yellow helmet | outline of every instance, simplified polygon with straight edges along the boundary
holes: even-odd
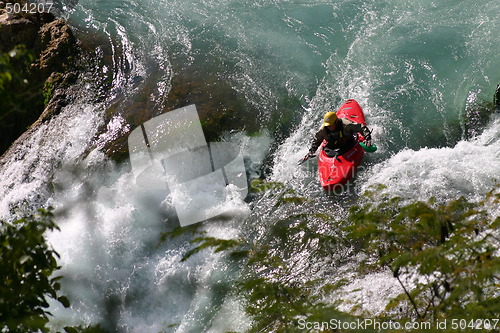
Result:
[[[338,118],[335,112],[329,111],[331,112],[327,112],[324,116],[324,126],[329,126],[334,125]]]

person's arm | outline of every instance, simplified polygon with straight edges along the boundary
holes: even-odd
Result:
[[[313,141],[309,150],[309,154],[311,155],[314,155],[324,139],[323,130],[319,130],[315,135]]]
[[[343,120],[344,122],[346,135],[352,135],[356,133],[360,133],[364,136],[365,140],[365,142],[368,146],[371,145],[371,132],[368,128],[368,127],[362,124],[358,123],[352,121],[347,119]]]
[[[371,132],[366,125],[361,125],[362,133],[365,139],[364,141],[367,146],[371,146]]]

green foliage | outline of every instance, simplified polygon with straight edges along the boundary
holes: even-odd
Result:
[[[269,235],[252,243],[247,240],[225,240],[208,237],[197,237],[192,240],[192,244],[201,244],[189,251],[183,259],[187,259],[195,253],[208,248],[212,248],[216,251],[229,251],[229,258],[242,264],[244,268],[242,274],[237,282],[235,292],[244,298],[245,310],[253,319],[253,325],[250,332],[301,332],[298,322],[300,318],[306,321],[328,321],[333,318],[345,320],[352,319],[349,315],[340,313],[332,306],[321,303],[323,289],[319,287],[322,283],[311,274],[314,270],[313,265],[304,265],[308,260],[302,252],[316,246],[316,256],[321,252],[323,256],[331,252],[334,237],[313,232],[307,221],[297,222],[297,218],[304,218],[304,216],[291,216],[289,220],[278,222],[272,229]]]
[[[254,191],[261,192],[270,202],[270,215],[283,211],[285,216],[278,219],[268,216],[262,217],[269,227],[266,233],[251,239],[218,239],[206,236],[204,231],[196,230],[191,242],[195,247],[187,252],[182,260],[186,260],[196,253],[211,248],[216,252],[225,251],[229,259],[243,267],[234,292],[242,298],[245,305],[246,313],[252,317],[253,321],[251,332],[303,332],[299,327],[299,320],[312,321],[328,321],[332,318],[346,320],[353,318],[336,310],[335,306],[321,303],[323,296],[339,286],[325,285],[315,272],[321,270],[324,258],[331,257],[339,246],[345,246],[342,239],[333,232],[318,232],[318,224],[327,225],[330,219],[329,215],[320,213],[308,214],[303,210],[309,208],[304,204],[308,200],[299,196],[292,190],[279,183],[268,183],[261,181],[255,181],[252,186]],[[182,232],[175,229],[169,236],[176,237]],[[185,233],[191,233],[195,229],[187,229]]]
[[[289,188],[285,187],[282,183],[276,182],[267,182],[260,179],[254,179],[251,184],[250,190],[253,192],[268,194],[270,193],[277,198],[273,208],[277,208],[280,206],[290,204],[296,204],[300,205],[306,203],[308,200],[305,198],[296,195],[295,191]]]
[[[267,182],[261,179],[257,178],[252,180],[250,188],[252,192],[258,192],[262,193],[267,192],[286,189],[282,183],[276,182]]]
[[[373,193],[368,193],[368,200],[379,204],[352,207],[347,230],[350,238],[361,243],[361,250],[379,259],[370,265],[388,267],[404,290],[404,294],[396,298],[389,304],[389,308],[395,308],[408,301],[418,320],[436,320],[446,318],[498,318],[500,314],[500,295],[498,294],[500,266],[497,248],[499,240],[498,235],[499,218],[494,219],[487,212],[487,205],[499,205],[499,195],[492,192],[487,195],[486,200],[478,203],[469,202],[462,198],[439,204],[432,198],[427,202],[416,202],[403,204],[401,198],[375,198]]]
[[[319,323],[336,319],[345,322],[356,320],[352,315],[338,311],[336,302],[326,304],[325,300],[332,296],[349,281],[341,277],[335,280],[324,279],[330,269],[347,262],[356,251],[365,253],[366,260],[361,265],[360,271],[367,273],[388,267],[404,291],[387,304],[388,312],[376,319],[380,321],[395,320],[401,323],[414,320],[429,321],[458,318],[496,319],[500,314],[498,239],[499,217],[493,218],[488,212],[489,206],[498,207],[500,196],[492,190],[481,203],[470,202],[463,198],[441,203],[432,198],[427,202],[416,201],[408,203],[397,197],[377,196],[383,186],[367,192],[359,201],[365,204],[352,207],[346,219],[341,222],[329,212],[311,211],[308,199],[302,198],[282,184],[257,181],[252,186],[255,191],[263,193],[260,206],[269,208],[267,212],[259,212],[259,219],[263,221],[266,229],[250,239],[226,240],[207,237],[205,232],[192,228],[185,231],[193,233],[192,243],[195,247],[187,252],[183,260],[203,250],[225,251],[230,259],[241,267],[241,274],[237,280],[235,293],[243,299],[246,313],[254,320],[250,332],[299,332],[300,322]],[[402,306],[413,309],[414,317],[405,317],[396,310]],[[175,229],[172,236],[183,233]]]
[[[0,154],[5,151],[16,138],[26,130],[27,124],[32,124],[43,110],[43,103],[41,97],[41,86],[37,86],[36,82],[29,70],[29,66],[33,61],[35,57],[33,51],[29,50],[23,45],[18,45],[8,53],[0,53],[0,131],[2,134],[0,137]]]
[[[0,114],[0,121],[10,113],[17,109],[18,99],[20,97],[25,97],[25,92],[23,91],[28,85],[28,66],[34,61],[34,56],[32,52],[26,49],[25,45],[19,45],[7,53],[0,53],[0,110],[2,110]]]
[[[64,331],[67,333],[106,333],[110,332],[104,329],[98,324],[98,325],[83,327],[79,326],[75,327],[64,327]]]
[[[183,262],[193,255],[207,248],[213,248],[215,252],[219,252],[231,249],[241,244],[241,242],[237,240],[229,239],[230,240],[223,239],[219,239],[212,237],[197,237],[190,242],[195,243],[201,244],[190,250],[182,259]]]
[[[43,102],[44,106],[48,106],[47,105],[52,97],[56,88],[60,85],[62,80],[63,80],[63,75],[60,73],[53,73],[45,82],[42,90]]]
[[[8,332],[49,331],[46,327],[50,313],[46,309],[50,306],[47,302],[47,297],[57,300],[65,307],[69,307],[69,300],[64,296],[57,295],[61,287],[59,281],[61,276],[51,277],[59,268],[56,259],[58,255],[46,242],[44,232],[59,229],[53,221],[53,216],[50,210],[39,209],[37,215],[20,219],[11,224],[1,221],[0,240],[0,251],[2,266],[0,273],[0,317],[0,327],[4,330],[8,328]]]
[[[172,239],[188,233],[194,234],[199,233],[203,233],[198,230],[200,228],[200,224],[193,224],[186,227],[177,227],[171,231],[169,232],[165,232],[160,235],[160,241],[158,245],[159,245],[164,242],[168,239]]]
[[[321,231],[322,227],[329,225],[331,219],[330,215],[319,213],[306,213],[308,206],[301,205],[307,199],[295,200],[287,200],[296,197],[289,190],[278,194],[275,209],[280,208],[288,213],[276,221],[266,220],[270,225],[266,234],[253,241],[239,285],[240,294],[244,295],[247,313],[255,320],[251,332],[299,332],[299,320],[307,322],[329,322],[332,318],[346,321],[353,320],[352,316],[336,310],[335,304],[324,304],[323,298],[341,285],[325,284],[321,271],[333,269],[335,261],[343,259],[335,258],[341,247],[347,247],[345,240],[332,228]]]

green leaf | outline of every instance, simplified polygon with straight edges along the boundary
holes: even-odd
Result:
[[[49,307],[48,298],[59,299],[70,304],[65,296],[58,296],[57,292],[60,288],[59,278],[49,278],[60,268],[57,264],[57,253],[46,243],[45,234],[46,230],[56,230],[57,226],[52,220],[53,215],[50,208],[46,210],[40,210],[35,214],[17,220],[12,223],[0,222],[0,255],[2,259],[2,270],[0,270],[0,280],[4,282],[0,289],[0,320],[8,319],[14,326],[22,324],[25,331],[48,331],[45,327],[49,313],[46,309]]]
[[[66,308],[70,307],[70,303],[68,298],[65,296],[61,296],[56,299]]]

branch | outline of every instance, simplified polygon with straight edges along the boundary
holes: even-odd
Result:
[[[420,314],[416,303],[415,302],[413,298],[405,287],[401,280],[400,280],[399,276],[396,276],[396,278],[402,287],[405,293],[409,299],[409,300],[414,308],[417,315],[419,319],[423,319],[423,318]]]
[[[428,312],[431,307],[431,304],[433,307],[434,303],[434,299],[435,299],[437,295],[436,294],[436,290],[435,292],[434,290],[433,295],[426,308],[424,311],[423,316],[423,318],[425,318]],[[430,288],[433,289],[435,288]]]

